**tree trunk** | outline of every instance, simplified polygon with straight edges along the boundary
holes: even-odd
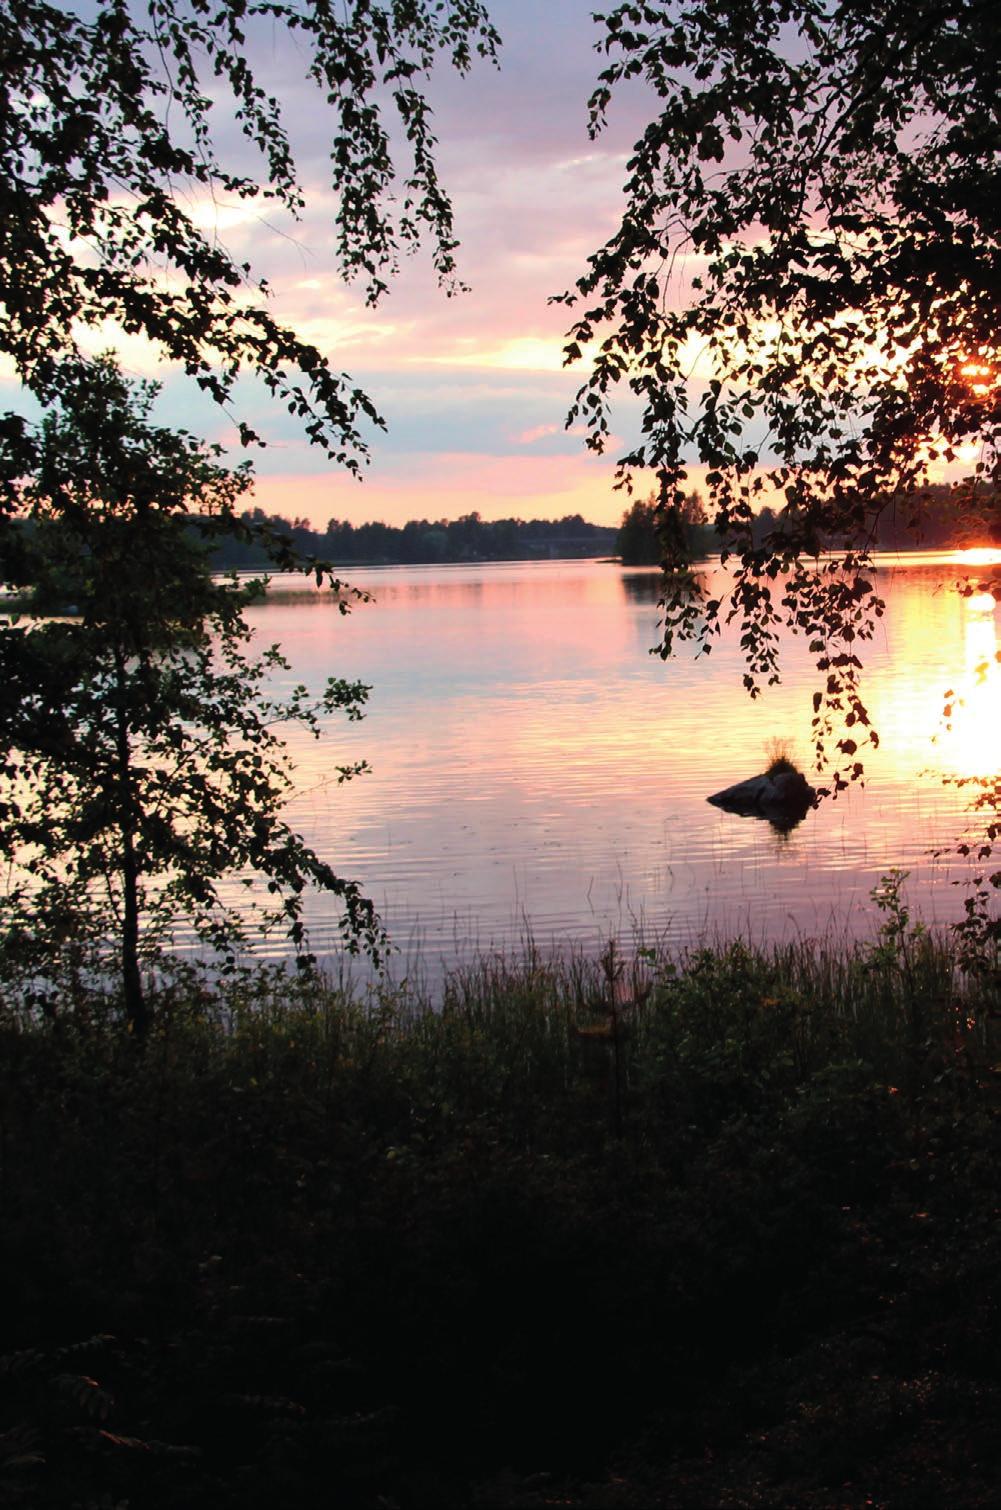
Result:
[[[116,649],[115,656],[118,697],[116,714],[117,726],[117,755],[119,795],[119,829],[121,841],[121,870],[123,905],[120,957],[124,1005],[129,1029],[138,1039],[144,1036],[148,1026],[148,1007],[143,990],[139,960],[139,879],[135,845],[136,821],[134,799],[131,786],[131,752],[127,720],[127,667],[122,650]]]
[[[148,1025],[148,1009],[143,990],[138,954],[139,936],[138,876],[132,832],[123,826],[122,841],[123,918],[121,944],[121,961],[123,992],[127,1019],[131,1031],[138,1037],[144,1036]]]

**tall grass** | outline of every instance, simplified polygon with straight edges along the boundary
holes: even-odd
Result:
[[[620,1503],[652,1503],[649,1475],[666,1483],[682,1461],[703,1463],[676,1503],[724,1503],[723,1462],[745,1477],[744,1433],[782,1425],[789,1398],[824,1398],[823,1411],[842,1420],[855,1385],[828,1363],[877,1333],[884,1381],[934,1362],[968,1404],[998,1365],[975,1341],[999,1306],[995,1171],[1001,1149],[992,986],[961,972],[951,943],[913,928],[891,877],[880,932],[868,945],[727,946],[599,959],[489,956],[448,976],[436,1001],[402,985],[353,992],[267,970],[207,986],[189,971],[162,987],[155,1026],[144,1045],[129,1040],[114,1001],[76,998],[40,1017],[10,1000],[0,1016],[0,1289],[8,1351],[0,1363],[0,1503],[211,1507],[536,1504],[531,1475],[541,1468],[564,1484],[561,1502],[609,1504],[608,1454],[628,1463]],[[800,1432],[795,1454],[760,1503],[793,1503],[828,1489],[847,1505],[846,1462]],[[757,1405],[731,1403],[746,1385]],[[944,1314],[950,1336],[928,1330]]]

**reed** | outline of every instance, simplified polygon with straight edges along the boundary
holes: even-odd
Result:
[[[997,1353],[983,1341],[986,1314],[1001,1313],[995,1171],[1001,1152],[993,975],[963,973],[951,942],[912,926],[891,879],[879,933],[867,944],[801,942],[763,951],[739,942],[685,952],[546,957],[530,946],[518,960],[493,954],[449,975],[437,1000],[403,985],[350,990],[265,969],[213,985],[183,971],[161,989],[155,1026],[144,1045],[129,1040],[114,1000],[74,1000],[40,1018],[8,1001],[0,1019],[0,1261],[7,1353],[0,1362],[0,1502],[213,1506],[538,1505],[543,1491],[568,1504],[722,1504],[760,1469],[761,1442],[776,1441],[762,1503],[851,1503],[861,1434],[856,1358],[881,1379],[864,1443],[871,1478],[913,1499],[914,1451],[933,1455],[939,1502],[976,1503],[956,1479],[960,1436],[993,1410]],[[942,1387],[917,1406],[906,1382],[931,1368]],[[977,1461],[985,1474],[1000,1454],[986,1426]],[[812,1432],[792,1402],[814,1400]]]

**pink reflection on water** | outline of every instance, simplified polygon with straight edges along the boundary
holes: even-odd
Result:
[[[399,941],[414,941],[427,961],[449,957],[465,944],[511,948],[529,928],[538,940],[600,945],[611,933],[693,942],[707,929],[775,939],[830,930],[871,931],[874,915],[869,892],[891,865],[910,869],[909,898],[930,919],[956,916],[962,862],[930,859],[928,850],[949,846],[965,825],[965,797],[940,776],[979,773],[995,762],[1000,728],[994,607],[957,593],[956,575],[970,564],[954,556],[931,555],[887,561],[877,579],[889,608],[868,651],[865,693],[882,745],[866,758],[866,783],[816,811],[788,836],[708,806],[707,795],[760,770],[776,736],[808,766],[811,699],[817,676],[803,643],[788,640],[783,682],[752,703],[740,687],[740,646],[724,639],[708,658],[686,655],[666,664],[647,653],[657,638],[657,576],[604,563],[556,562],[373,571],[355,574],[376,600],[343,619],[321,594],[283,591],[254,613],[262,637],[282,641],[298,679],[318,686],[331,673],[373,684],[369,715],[360,726],[331,725],[329,750],[304,740],[295,745],[299,790],[293,819],[322,855],[366,885]],[[332,763],[367,756],[374,772],[340,789],[330,779]],[[334,934],[320,903],[313,911],[319,943]],[[943,693],[956,692],[951,730],[942,724]]]

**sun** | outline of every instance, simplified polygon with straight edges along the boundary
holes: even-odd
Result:
[[[979,397],[987,395],[998,386],[998,375],[995,367],[978,356],[961,359],[958,368],[959,374],[973,394]]]

